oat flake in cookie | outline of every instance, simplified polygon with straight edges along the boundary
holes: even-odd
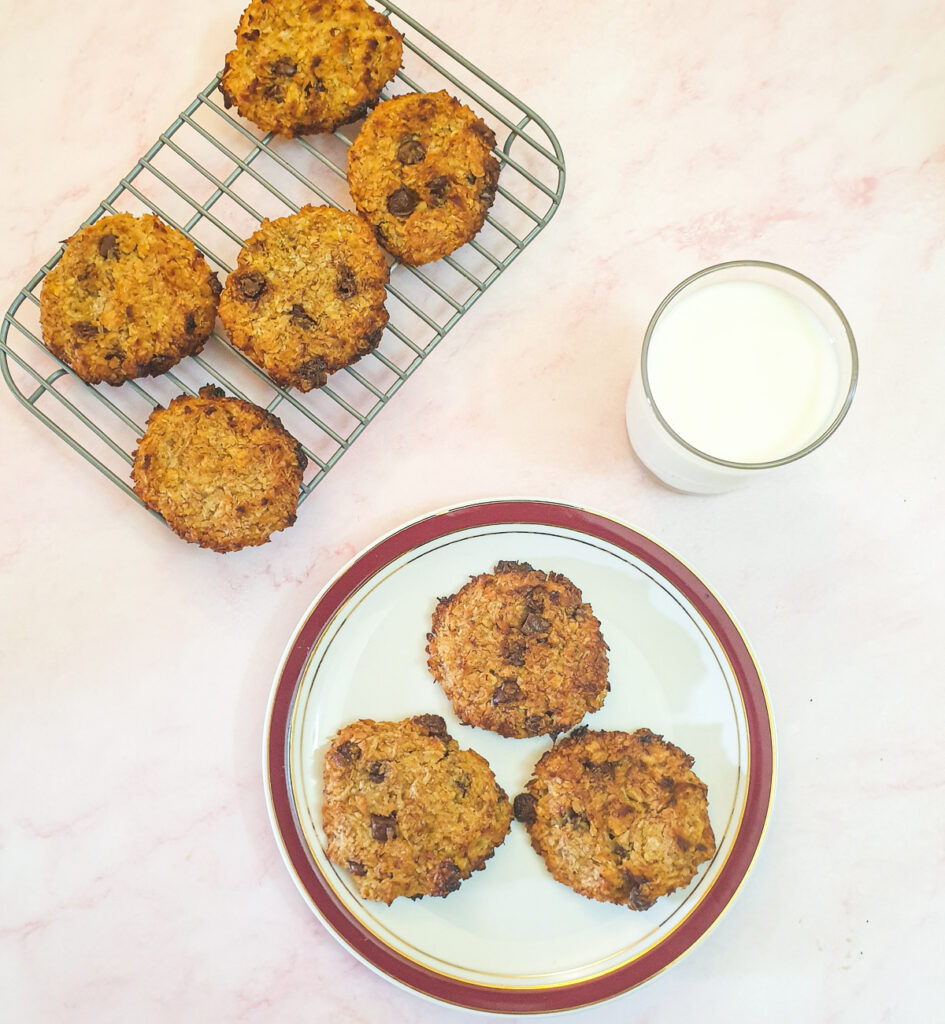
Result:
[[[253,0],[244,12],[236,31],[237,46],[227,55],[220,85],[226,106],[237,106],[238,112],[264,130],[288,136],[328,132],[360,118],[377,102],[381,89],[397,73],[402,61],[402,38],[387,18],[361,0]]]
[[[511,738],[561,733],[576,725],[586,714],[601,708],[608,689],[608,657],[599,622],[575,585],[562,574],[537,570],[527,563],[500,562],[492,572],[475,576],[455,595],[440,599],[433,616],[432,629],[427,638],[428,666],[464,723],[489,729]]]
[[[359,210],[374,227],[380,244],[407,264],[420,265],[442,258],[473,238],[482,227],[495,196],[500,166],[492,151],[496,144],[494,133],[475,113],[444,91],[432,93],[412,93],[383,102],[369,115],[348,152],[347,175],[351,194]]]
[[[514,816],[526,826],[532,843],[554,878],[590,899],[624,905],[634,910],[647,910],[660,897],[690,884],[699,866],[715,854],[715,841],[708,815],[706,787],[692,771],[693,758],[663,738],[643,728],[634,732],[590,731],[580,727],[540,757],[525,791],[514,799]]]
[[[220,284],[201,254],[187,238],[152,215],[136,216],[122,213],[104,217],[69,238],[60,261],[45,277],[40,298],[40,315],[43,339],[47,347],[88,383],[119,384],[138,377],[161,375],[187,356],[201,351],[214,326]]]
[[[368,225],[358,214],[325,206],[306,206],[294,215],[270,221],[266,220],[240,251],[236,270],[228,276],[220,302],[220,317],[233,343],[280,385],[306,391],[324,385],[328,375],[376,348],[388,319],[385,303],[389,269]]]
[[[307,459],[298,442],[287,432],[276,416],[247,401],[225,397],[223,391],[208,384],[195,396],[182,395],[153,410],[133,458],[132,476],[135,490],[146,506],[160,514],[175,533],[185,540],[221,553],[266,543],[274,533],[295,523],[301,482]]]
[[[481,869],[509,832],[512,807],[486,761],[473,750],[462,750],[448,734],[444,720],[438,715],[422,715],[396,722],[358,721],[342,729],[332,740],[325,755],[323,781],[323,825],[328,841],[328,858],[348,872],[361,898],[391,903],[396,897],[447,896],[475,871]]]

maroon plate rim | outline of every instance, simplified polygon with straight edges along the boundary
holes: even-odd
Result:
[[[361,960],[394,982],[441,1002],[483,1012],[521,1014],[558,1012],[595,1004],[629,991],[660,973],[691,949],[712,928],[736,894],[752,866],[764,833],[773,795],[775,762],[773,724],[761,673],[739,629],[718,598],[687,565],[648,536],[604,514],[558,503],[530,499],[483,502],[455,507],[420,518],[381,538],[357,557],[329,584],[297,629],[279,668],[271,697],[264,746],[267,797],[274,830],[297,883],[326,927]],[[749,772],[744,809],[729,856],[702,901],[679,927],[638,957],[599,976],[565,984],[526,989],[485,986],[442,975],[399,954],[367,930],[341,902],[314,865],[296,817],[288,766],[288,735],[296,694],[310,655],[321,634],[345,601],[372,576],[402,555],[426,543],[463,530],[504,524],[556,526],[605,541],[645,562],[687,598],[712,631],[729,660],[744,706],[748,738]]]

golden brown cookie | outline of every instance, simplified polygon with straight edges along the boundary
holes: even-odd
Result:
[[[218,310],[231,342],[262,368],[277,384],[305,391],[322,386],[331,372],[352,363],[377,346],[388,319],[385,303],[389,269],[368,225],[358,214],[325,206],[305,206],[297,214],[271,221],[266,220],[240,251],[236,270],[228,276]]]
[[[609,688],[607,648],[600,631],[600,624],[578,588],[563,575],[535,570],[530,564],[505,561],[498,564],[492,573],[475,576],[455,595],[440,599],[433,616],[432,632],[427,635],[428,667],[450,700],[458,717],[466,724],[489,729],[511,738],[560,733],[577,724],[586,713],[600,709]]]
[[[323,825],[328,841],[327,852],[331,861],[348,870],[360,897],[390,903],[397,897],[446,896],[486,863],[510,829],[512,807],[485,760],[473,750],[462,750],[448,734],[444,720],[438,715],[422,715],[397,722],[359,721],[342,729],[332,740],[324,758]]]
[[[500,165],[491,152],[497,143],[493,132],[474,112],[443,91],[433,93],[409,94],[380,103],[368,117],[348,152],[347,175],[351,194],[359,210],[374,227],[380,244],[407,264],[419,265],[442,258],[473,238],[481,228],[495,197]]]
[[[132,478],[135,490],[146,506],[159,513],[173,530],[185,540],[219,552],[228,552],[268,542],[272,533],[292,525],[296,520],[299,492],[307,459],[298,442],[287,432],[277,417],[247,401],[225,397],[221,390],[208,384],[195,396],[182,395],[153,410],[133,458]]]
[[[238,112],[261,128],[287,136],[328,132],[362,117],[378,100],[381,89],[400,69],[402,57],[402,38],[387,18],[361,0],[251,0],[236,29],[237,47],[227,55],[220,85],[226,107],[236,105]]]
[[[692,771],[693,757],[645,728],[635,732],[589,731],[580,727],[540,757],[525,791],[514,799],[515,817],[525,824],[534,847],[555,879],[591,899],[625,905],[634,910],[646,910],[660,897],[690,883],[700,865],[715,854],[715,841],[707,811],[707,788]]]
[[[43,339],[48,348],[88,383],[106,382],[115,386],[133,378],[163,374],[186,356],[200,352],[214,325],[220,284],[200,253],[185,236],[152,215],[137,217],[124,213],[104,217],[70,237],[59,262],[45,277],[40,298],[40,314]]]

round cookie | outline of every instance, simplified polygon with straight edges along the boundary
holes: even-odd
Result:
[[[554,878],[588,898],[646,911],[658,898],[690,883],[700,865],[715,854],[715,841],[707,810],[707,788],[692,771],[693,757],[645,728],[632,733],[578,729],[560,741],[540,758],[525,791],[514,799],[515,817],[526,825],[532,843]]]
[[[222,390],[207,384],[196,396],[182,395],[153,410],[133,458],[132,476],[134,489],[146,506],[160,514],[175,533],[185,540],[221,553],[266,543],[272,534],[295,523],[300,488],[307,459],[298,442],[287,432],[277,417],[249,402],[225,396]]]
[[[376,103],[384,85],[396,74],[402,62],[402,38],[387,18],[361,0],[251,0],[236,30],[237,46],[227,55],[220,85],[226,107],[236,105],[238,112],[264,130],[287,136],[328,132],[360,118]]]
[[[293,386],[304,392],[323,385],[331,372],[352,363],[377,346],[388,319],[385,303],[389,268],[367,224],[358,214],[325,206],[305,206],[295,215],[271,221],[266,220],[240,251],[236,270],[228,276],[220,302],[219,314],[231,341],[281,386]]]
[[[152,215],[136,216],[119,212],[83,228],[68,240],[61,259],[45,277],[40,298],[40,320],[45,345],[87,382],[117,385],[133,378],[161,375],[186,356],[200,352],[214,327],[220,284],[200,253],[185,236]]]
[[[586,713],[600,709],[609,688],[607,648],[600,631],[600,624],[578,588],[563,575],[535,570],[530,564],[504,561],[492,573],[475,576],[456,594],[439,600],[427,639],[428,667],[450,700],[458,717],[466,724],[490,729],[510,738],[562,733],[577,724]]]
[[[438,715],[422,715],[397,722],[358,721],[342,729],[332,740],[324,758],[322,814],[329,860],[347,869],[361,898],[391,903],[396,897],[447,896],[485,863],[509,833],[512,812],[508,798],[497,782],[487,762],[473,750],[462,750],[448,734],[444,720]]]
[[[494,133],[475,113],[444,91],[432,93],[408,94],[380,103],[366,119],[348,154],[347,174],[350,192],[359,210],[374,227],[380,244],[407,264],[420,265],[442,258],[473,238],[480,229],[494,200],[500,167],[491,150],[497,145]]]

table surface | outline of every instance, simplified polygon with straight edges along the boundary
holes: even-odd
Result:
[[[288,636],[316,593],[355,553],[401,522],[443,506],[514,493],[599,508],[659,538],[707,579],[739,619],[764,669],[779,734],[779,788],[762,854],[733,907],[694,952],[645,987],[574,1016],[587,1021],[757,1021],[931,1020],[945,993],[937,957],[944,918],[943,681],[932,617],[943,610],[938,576],[945,558],[941,323],[945,267],[945,7],[930,0],[816,0],[719,4],[477,0],[477,4],[412,0],[407,9],[546,117],[567,156],[567,193],[551,225],[451,333],[303,505],[297,525],[263,547],[223,557],[180,542],[6,395],[0,395],[0,598],[5,643],[0,688],[0,983],[7,1021],[457,1021],[461,1014],[399,990],[361,965],[320,926],[294,888],[271,835],[261,784],[260,743],[271,682]],[[844,308],[860,345],[861,383],[848,420],[820,452],[737,493],[704,499],[666,490],[635,461],[624,432],[624,400],[649,315],[669,288],[700,267],[739,257],[783,262],[818,280]],[[2,1],[0,147],[3,308],[221,65],[242,6],[237,0],[135,2]]]

